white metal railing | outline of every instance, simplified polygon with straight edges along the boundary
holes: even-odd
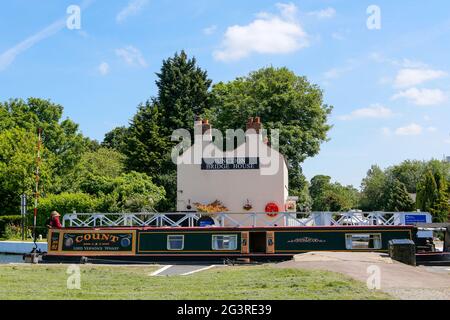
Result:
[[[210,216],[214,221],[214,226],[240,227],[245,226],[317,226],[374,225],[398,225],[405,224],[402,215],[409,214],[421,214],[430,215],[426,213],[413,212],[409,213],[403,212],[368,212],[351,211],[347,212],[311,212],[307,213],[303,212],[281,212],[272,217],[265,213],[234,213],[226,212],[207,214],[196,212],[174,213],[154,213],[150,212],[134,213],[73,213],[64,215],[62,223],[64,227],[127,227],[136,226],[143,227],[150,226],[161,227],[163,226],[174,227],[186,226],[193,227],[198,225],[198,221],[204,216]]]

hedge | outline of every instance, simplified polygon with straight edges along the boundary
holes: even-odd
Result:
[[[5,230],[6,225],[10,224],[17,225],[21,225],[22,217],[21,215],[9,215],[7,216],[0,216],[0,236],[2,236]]]

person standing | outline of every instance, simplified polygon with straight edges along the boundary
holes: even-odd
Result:
[[[48,228],[54,228],[59,229],[57,228],[62,228],[62,226],[60,220],[60,214],[56,211],[52,211],[50,217],[50,218],[47,224]]]

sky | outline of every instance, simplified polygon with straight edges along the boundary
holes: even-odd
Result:
[[[79,123],[82,133],[101,142],[105,133],[117,126],[127,125],[138,105],[156,94],[155,78],[163,60],[184,49],[190,56],[195,56],[200,67],[206,70],[213,82],[228,81],[265,66],[286,67],[324,89],[324,103],[334,106],[329,122],[333,127],[329,133],[329,141],[322,144],[319,154],[304,161],[303,170],[308,180],[317,174],[328,174],[336,181],[358,187],[370,166],[375,163],[384,168],[407,159],[426,160],[450,155],[450,2],[445,0],[400,0],[396,1],[330,0],[275,1],[263,0],[116,0],[46,0],[36,1],[17,0],[0,2],[0,101],[16,98],[38,97],[48,99],[64,106],[64,115]]]

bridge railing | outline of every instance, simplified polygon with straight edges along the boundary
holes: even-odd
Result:
[[[62,221],[63,227],[129,227],[133,226],[144,227],[150,226],[159,227],[167,226],[170,227],[177,227],[184,226],[191,227],[198,226],[200,218],[210,216],[216,226],[240,227],[245,226],[328,226],[363,225],[400,225],[405,224],[405,215],[426,215],[426,222],[431,222],[431,217],[429,213],[407,212],[370,212],[350,211],[348,212],[280,212],[270,217],[267,213],[236,213],[226,212],[206,214],[198,212],[170,213],[156,213],[152,212],[130,213],[77,213],[65,214]]]

